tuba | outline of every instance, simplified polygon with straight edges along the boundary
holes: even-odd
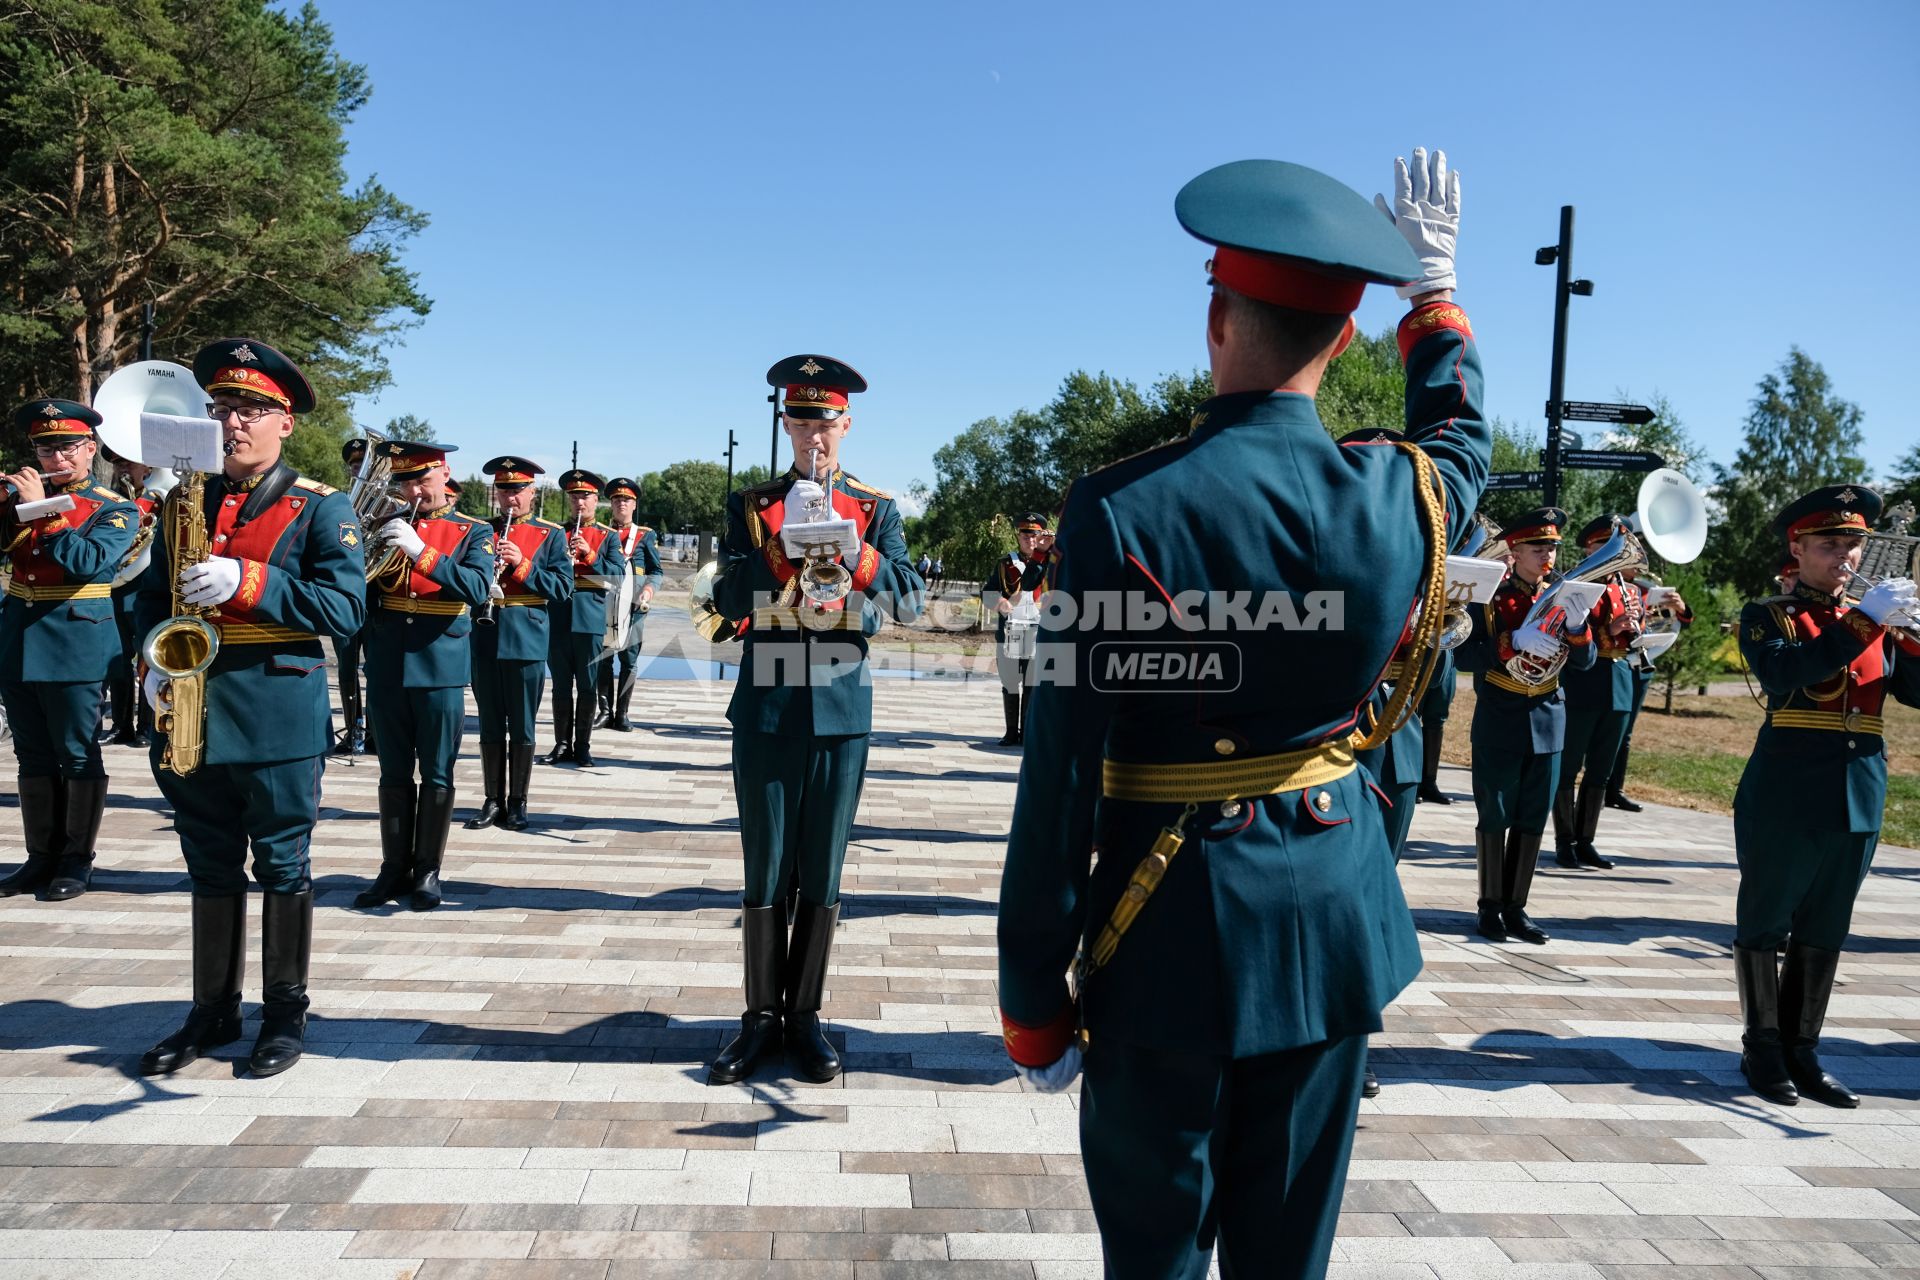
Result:
[[[363,534],[370,537],[376,527],[391,519],[409,515],[411,508],[392,490],[392,458],[380,449],[386,438],[369,429],[364,429],[366,446],[349,490],[350,502]],[[397,547],[389,547],[384,554],[366,557],[365,582],[392,588],[405,580],[408,559]]]
[[[149,631],[139,647],[144,664],[165,678],[158,695],[154,724],[168,739],[159,766],[180,777],[194,773],[204,760],[206,741],[206,678],[220,648],[219,634],[208,620],[219,607],[186,605],[179,581],[182,571],[209,558],[210,546],[204,503],[205,475],[218,462],[220,427],[204,414],[209,397],[185,367],[162,361],[144,361],[118,369],[102,386],[96,400],[102,405],[103,441],[123,456],[143,461],[163,458],[182,474],[157,513],[155,527],[166,521],[171,615]]]
[[[1556,616],[1565,617],[1565,598],[1575,584],[1604,584],[1616,575],[1636,575],[1647,566],[1646,552],[1638,539],[1627,529],[1624,521],[1616,520],[1611,536],[1573,571],[1555,576],[1534,602],[1521,625],[1521,629],[1535,627]],[[1538,687],[1555,678],[1565,665],[1569,651],[1563,637],[1553,656],[1544,658],[1522,652],[1505,662],[1506,673],[1514,680],[1529,687]]]

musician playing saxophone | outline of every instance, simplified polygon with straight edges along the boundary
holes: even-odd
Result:
[[[0,692],[13,733],[25,854],[24,864],[0,881],[0,898],[32,891],[44,902],[75,898],[88,889],[108,785],[97,737],[101,684],[119,651],[109,585],[138,528],[139,510],[110,490],[93,484],[90,471],[98,445],[94,430],[102,418],[88,407],[62,399],[40,399],[23,406],[14,417],[32,443],[36,463],[4,477],[12,493],[0,503],[0,543],[12,560],[13,576],[0,617]],[[20,521],[15,514],[19,505],[66,494],[73,507]]]
[[[183,606],[206,612],[220,645],[205,680],[204,761],[185,777],[166,767],[168,733],[158,732],[152,749],[156,780],[172,808],[193,891],[193,1003],[183,1026],[142,1057],[141,1074],[169,1073],[239,1036],[248,860],[263,892],[261,1028],[248,1063],[255,1076],[275,1075],[299,1061],[306,1022],[313,897],[309,848],[332,734],[323,635],[338,641],[359,632],[366,612],[362,534],[347,495],[296,473],[281,457],[297,416],[315,409],[314,392],[294,362],[258,339],[232,338],[206,345],[193,359],[194,379],[213,396],[208,413],[219,425],[226,446],[222,472],[204,485],[205,551],[174,546],[176,519],[163,513],[151,563],[136,594],[136,627],[143,637],[170,615],[177,586]],[[161,673],[149,672],[142,683],[148,702],[163,710]]]
[[[496,546],[489,524],[457,512],[447,490],[449,445],[384,440],[375,447],[392,461],[390,473],[399,497],[417,510],[415,518],[393,517],[369,532],[371,561],[380,563],[392,548],[404,558],[397,570],[377,573],[367,631],[368,685],[378,694],[372,704],[380,771],[378,795],[382,865],[374,883],[354,899],[354,906],[367,908],[402,899],[415,911],[431,910],[442,902],[440,874],[454,806],[453,766],[458,754],[465,721],[465,689],[470,677],[471,609],[488,599],[494,580]]]

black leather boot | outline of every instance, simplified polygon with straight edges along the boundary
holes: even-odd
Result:
[[[64,814],[60,809],[62,788],[56,777],[20,775],[17,783],[26,858],[21,865],[0,881],[0,898],[43,889],[52,879],[59,865]]]
[[[1023,682],[1019,698],[1019,708],[1016,722],[1015,743],[1024,745],[1024,728],[1027,717],[1031,699],[1031,684],[1026,682],[1023,673]]]
[[[800,1077],[816,1083],[829,1082],[841,1073],[841,1060],[822,1030],[818,1012],[823,1001],[824,983],[840,906],[822,907],[802,899],[798,900],[783,982],[784,1035],[789,1063]]]
[[[432,910],[442,904],[440,873],[449,836],[455,797],[453,788],[422,787],[418,800],[416,824],[413,835],[413,848],[410,908],[415,911]]]
[[[508,762],[509,771],[507,804],[496,825],[512,831],[524,831],[531,826],[527,811],[528,797],[534,754],[533,744],[510,744]]]
[[[1839,953],[1790,941],[1780,978],[1779,993],[1782,1035],[1786,1042],[1786,1069],[1799,1095],[1833,1107],[1851,1109],[1860,1106],[1860,1096],[1822,1068],[1816,1052],[1836,976]]]
[[[611,655],[605,655],[599,665],[596,676],[596,699],[597,713],[593,721],[593,728],[611,728],[613,719],[613,700],[614,692],[613,663]]]
[[[1010,694],[1002,691],[1005,733],[996,745],[1007,746],[1020,744],[1020,697],[1016,694]]]
[[[578,768],[593,768],[596,764],[591,751],[591,738],[594,716],[594,695],[590,692],[578,694],[575,703],[571,760]]]
[[[1771,948],[1733,948],[1733,952],[1744,1026],[1741,1070],[1754,1092],[1780,1105],[1796,1105],[1800,1096],[1789,1070],[1780,1022],[1781,1006],[1777,955]]]
[[[413,853],[416,801],[415,785],[411,783],[379,787],[377,793],[379,814],[378,821],[381,850],[381,867],[371,887],[355,896],[353,906],[357,908],[371,908],[398,901],[412,886],[411,862]]]
[[[1608,871],[1614,867],[1614,863],[1597,852],[1594,843],[1603,802],[1603,782],[1583,781],[1579,789],[1575,806],[1576,856],[1583,867]]]
[[[307,989],[312,937],[313,892],[310,888],[297,894],[263,894],[262,984],[261,1028],[250,1057],[249,1070],[256,1076],[271,1076],[292,1067],[302,1055],[309,1002]]]
[[[1606,807],[1632,812],[1642,812],[1643,806],[1624,795],[1624,784],[1627,774],[1631,743],[1630,739],[1624,742],[1617,756],[1612,775],[1608,781],[1605,802]]]
[[[1577,829],[1575,817],[1575,791],[1571,786],[1556,790],[1553,800],[1552,816],[1556,865],[1563,869],[1576,870],[1581,868],[1576,849]]]
[[[1417,791],[1418,802],[1440,805],[1450,805],[1454,803],[1452,797],[1441,791],[1437,783],[1437,771],[1440,763],[1445,731],[1444,720],[1425,730],[1423,736],[1423,766],[1422,779]]]
[[[1380,1092],[1380,1087],[1369,1061],[1365,1067],[1362,1086],[1362,1098],[1373,1098],[1378,1096]]]
[[[102,821],[109,785],[107,778],[63,779],[62,791],[64,802],[63,845],[59,863],[52,877],[36,896],[40,901],[65,901],[82,895],[89,889],[95,858],[95,846]]]
[[[465,822],[465,830],[479,830],[495,825],[503,812],[503,801],[506,794],[506,781],[507,743],[503,742],[481,742],[479,752],[483,776],[483,803],[473,817]]]
[[[1544,945],[1551,937],[1530,919],[1525,909],[1530,897],[1530,889],[1538,863],[1542,839],[1541,833],[1509,831],[1505,871],[1507,888],[1501,919],[1509,935],[1530,944]]]
[[[745,959],[744,985],[745,1011],[742,1016],[740,1033],[723,1049],[710,1068],[708,1084],[731,1084],[751,1076],[761,1061],[781,1047],[781,976],[786,956],[787,932],[783,905],[742,908],[742,939]]]
[[[544,758],[546,763],[557,765],[573,762],[574,706],[570,688],[556,688],[553,703],[553,714],[555,745]]]
[[[1499,914],[1505,891],[1506,832],[1502,830],[1475,830],[1478,891],[1476,932],[1493,942],[1505,942],[1509,937]]]
[[[629,662],[619,676],[614,704],[614,712],[610,727],[619,732],[630,732],[632,728],[630,717],[630,707],[637,679],[637,664]]]
[[[245,931],[246,893],[222,897],[192,896],[191,903],[193,1004],[182,1027],[141,1056],[138,1068],[142,1076],[173,1073],[214,1049],[238,1039],[242,1031],[241,996]]]

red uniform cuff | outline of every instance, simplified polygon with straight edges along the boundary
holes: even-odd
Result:
[[[1577,631],[1570,630],[1564,633],[1564,639],[1570,646],[1585,646],[1592,642],[1592,633],[1590,628],[1584,626]]]
[[[1470,340],[1473,336],[1468,318],[1458,306],[1450,302],[1433,302],[1412,311],[1400,322],[1397,335],[1399,350],[1404,364],[1412,350],[1422,339],[1444,330],[1456,331]]]
[[[259,605],[269,574],[269,568],[265,563],[241,558],[242,573],[239,587],[233,598],[235,605],[244,611],[252,611]]]
[[[785,554],[777,539],[770,539],[763,545],[763,558],[777,580],[783,584],[797,576],[798,569]]]
[[[64,512],[56,512],[34,519],[30,523],[42,537],[57,533],[73,527],[67,520]]]
[[[1518,651],[1512,645],[1512,632],[1501,632],[1497,638],[1496,649],[1500,659],[1504,663],[1510,661],[1517,656]]]
[[[510,581],[524,585],[527,581],[533,566],[532,556],[523,554],[523,560],[507,575]]]
[[[1884,627],[1862,613],[1856,608],[1849,611],[1840,617],[1840,622],[1860,640],[1864,646],[1876,642],[1884,632]]]
[[[1002,1011],[1003,1037],[1009,1057],[1018,1065],[1031,1068],[1045,1067],[1059,1060],[1073,1039],[1076,1028],[1075,1011],[1069,1004],[1051,1021],[1043,1026],[1034,1027],[1018,1022]]]
[[[851,589],[858,591],[866,591],[877,577],[881,562],[877,549],[870,544],[863,544],[860,554],[851,572]]]

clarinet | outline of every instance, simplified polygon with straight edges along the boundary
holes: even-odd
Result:
[[[505,541],[513,526],[513,516],[510,512],[492,522],[496,535],[496,545],[493,587],[488,599],[473,610],[474,623],[478,626],[494,626],[497,621],[497,600],[503,594],[500,581],[505,566],[497,547]]]

